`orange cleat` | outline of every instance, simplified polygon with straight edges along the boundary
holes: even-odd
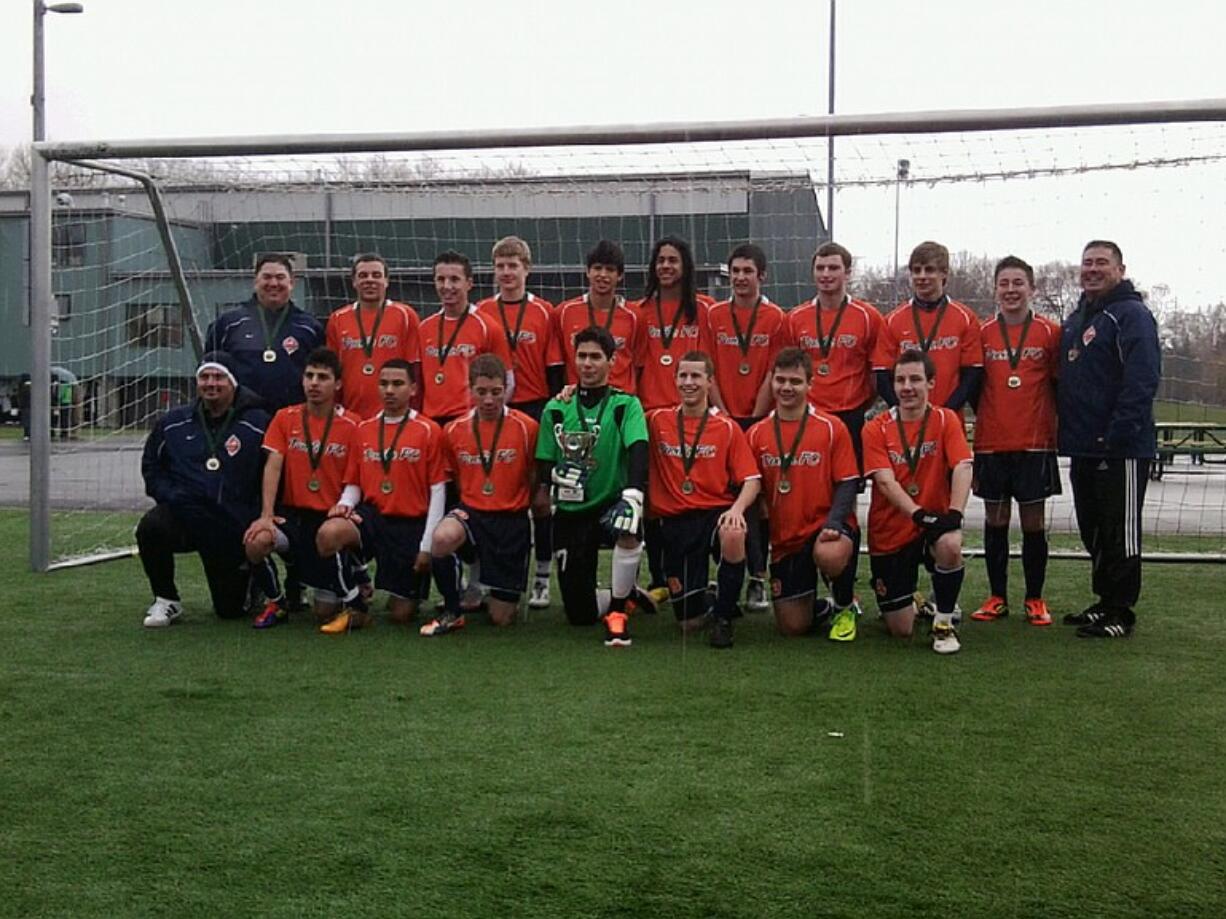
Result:
[[[1051,614],[1045,601],[1041,598],[1025,599],[1025,613],[1027,621],[1031,626],[1042,627],[1050,626],[1053,621]]]
[[[994,595],[983,602],[977,610],[970,615],[973,620],[989,622],[1007,617],[1009,613],[1008,605],[1004,598]]]

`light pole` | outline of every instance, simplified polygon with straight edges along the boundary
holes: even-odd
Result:
[[[893,279],[894,303],[899,302],[898,283],[899,261],[900,201],[900,191],[902,183],[908,180],[911,162],[907,159],[899,159],[897,162],[896,183],[894,243]]]
[[[829,0],[829,38],[828,61],[828,115],[834,115],[835,108],[836,0]],[[833,241],[834,219],[834,134],[829,134],[828,139],[827,174],[827,211],[826,218],[828,239]]]
[[[30,563],[34,571],[45,571],[49,567],[51,550],[49,485],[50,481],[50,391],[52,270],[50,253],[52,240],[50,188],[47,160],[31,149],[30,164],[30,375],[31,381],[30,406]],[[31,101],[33,117],[33,139],[35,143],[45,139],[45,64],[43,19],[47,12],[80,13],[84,9],[81,3],[45,3],[41,0],[33,0],[33,79]]]

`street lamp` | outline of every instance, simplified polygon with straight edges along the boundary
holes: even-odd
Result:
[[[70,14],[81,13],[85,10],[83,4],[70,2],[46,4],[41,0],[33,0],[33,90],[31,98],[33,113],[33,140],[37,142],[45,139],[45,86],[44,17],[47,12]]]
[[[900,196],[900,189],[903,182],[909,179],[911,162],[906,158],[897,160],[895,210],[893,283],[894,303],[899,302],[898,282],[899,262]]]

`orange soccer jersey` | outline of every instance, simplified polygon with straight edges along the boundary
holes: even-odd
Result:
[[[371,417],[383,408],[378,386],[378,370],[388,359],[399,358],[414,363],[420,362],[419,317],[409,305],[388,300],[380,308],[364,308],[358,315],[358,304],[352,303],[333,312],[326,323],[326,345],[340,356],[342,386],[337,397],[345,409],[363,418]]]
[[[916,310],[920,317],[917,331],[912,301],[903,302],[885,318],[873,358],[873,369],[890,371],[901,353],[908,348],[926,351],[937,371],[930,395],[932,405],[943,406],[956,389],[962,368],[982,366],[982,351],[979,320],[967,306],[950,298],[946,305],[935,310]]]
[[[547,381],[546,370],[548,366],[563,363],[556,339],[552,304],[528,292],[523,301],[512,303],[495,296],[479,301],[477,311],[501,325],[511,357],[515,378],[514,400],[520,402],[548,399],[552,396]]]
[[[748,429],[748,439],[751,451],[763,477],[763,495],[769,507],[772,557],[776,561],[798,552],[825,521],[831,507],[835,488],[840,482],[859,479],[858,467],[849,432],[841,419],[809,406],[802,434],[799,420],[780,420],[778,436],[775,429],[776,412],[772,412]],[[786,491],[781,491],[782,468],[781,457],[790,453],[792,458],[788,471]],[[854,513],[845,522],[856,527]]]
[[[735,499],[734,489],[746,480],[759,475],[743,433],[734,420],[716,408],[710,408],[704,417],[683,417],[685,454],[693,456],[692,465],[686,474],[679,425],[679,408],[659,408],[648,415],[649,449],[649,493],[651,511],[657,516],[672,517],[694,510],[728,507]],[[685,481],[690,481],[690,491],[686,490]]]
[[[468,371],[472,360],[482,353],[496,354],[509,369],[513,365],[503,329],[498,322],[470,305],[458,318],[448,318],[442,310],[422,320],[420,331],[422,362],[421,367],[422,413],[433,419],[448,419],[467,411],[471,407]]]
[[[1061,334],[1058,324],[1036,315],[1023,335],[1023,324],[1006,327],[999,315],[983,325],[982,331],[984,370],[983,385],[976,414],[974,450],[978,453],[1055,450],[1056,440],[1056,408],[1053,382],[1058,371]],[[1010,366],[1009,351],[1017,357],[1016,369]]]
[[[403,422],[385,422],[382,413],[360,423],[357,433],[357,449],[352,451],[344,478],[345,484],[359,484],[364,500],[374,505],[383,515],[399,517],[424,517],[428,510],[431,486],[447,480],[443,456],[441,429],[436,423],[410,409]]]
[[[613,336],[616,348],[610,370],[609,384],[631,395],[636,392],[633,353],[638,323],[638,315],[618,296],[611,312],[601,312],[591,308],[586,295],[566,301],[558,306],[554,313],[555,324],[562,361],[565,365],[567,382],[574,384],[578,382],[574,358],[574,339],[578,332],[594,324],[607,328]]]
[[[357,422],[347,415],[334,412],[329,426],[328,419],[316,418],[307,413],[306,435],[303,423],[305,404],[283,407],[275,414],[266,431],[263,444],[266,450],[280,454],[284,459],[281,476],[281,504],[289,507],[326,512],[338,502],[341,493],[350,456],[356,452]],[[308,451],[308,439],[312,455],[318,457],[316,469],[312,469]],[[312,480],[318,485],[311,489]]]
[[[444,431],[445,460],[457,485],[461,502],[471,509],[494,512],[527,510],[531,499],[530,487],[533,472],[536,440],[539,426],[530,416],[513,409],[505,408],[500,427],[497,420],[487,421],[479,419],[475,409],[448,424]],[[483,464],[483,455],[491,467],[487,477]],[[480,445],[474,432],[474,424],[479,425]]]
[[[787,316],[788,342],[811,355],[814,371],[809,392],[810,403],[829,413],[859,409],[872,402],[876,395],[872,361],[883,324],[881,313],[868,302],[847,298],[839,308],[822,310],[816,298],[794,308]]]
[[[632,305],[638,316],[638,333],[634,349],[635,361],[639,372],[638,395],[645,411],[676,405],[679,400],[675,380],[677,363],[686,352],[696,349],[710,354],[712,349],[708,319],[709,306],[701,298],[697,301],[694,322],[687,322],[679,309],[680,300],[653,298],[649,301],[638,301]]]
[[[971,459],[961,417],[950,409],[932,406],[926,424],[921,420],[903,422],[908,446],[919,455],[914,478],[907,463],[904,445],[899,436],[897,407],[881,413],[865,426],[863,434],[865,476],[890,468],[897,482],[910,492],[909,486],[919,486],[912,498],[920,507],[939,512],[948,511],[951,493],[950,473],[958,464]],[[891,504],[880,489],[874,487],[870,507],[868,533],[870,554],[887,554],[898,550],[920,536],[922,531],[914,522]],[[917,444],[923,427],[922,443]]]
[[[778,306],[763,297],[754,308],[734,307],[733,301],[722,301],[711,307],[708,316],[711,333],[711,353],[720,395],[729,414],[736,418],[752,418],[759,389],[769,374],[775,356],[786,343],[786,316]],[[746,340],[746,349],[742,352],[737,330],[739,324],[740,333]]]

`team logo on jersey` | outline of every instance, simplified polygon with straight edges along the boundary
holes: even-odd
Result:
[[[282,342],[283,349],[290,355],[294,354],[300,347],[298,342],[294,336],[287,336]]]
[[[237,436],[232,434],[224,443],[224,448],[227,452],[229,456],[233,457],[240,451],[242,444],[240,440]]]
[[[1096,330],[1094,326],[1089,326],[1084,332],[1082,336],[1082,341],[1084,346],[1089,346],[1096,335]]]

